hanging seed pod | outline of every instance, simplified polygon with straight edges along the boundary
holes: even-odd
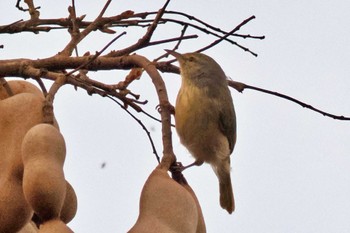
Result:
[[[196,201],[188,190],[168,176],[167,170],[157,167],[148,178],[143,188],[140,199],[140,212],[137,220],[134,226],[130,229],[129,233],[155,232],[170,232],[175,233],[190,232],[195,233],[201,231],[197,231],[199,218],[199,214]],[[205,232],[205,225],[203,232]]]
[[[33,211],[31,207],[27,202],[23,194],[22,182],[23,170],[23,165],[21,155],[21,143],[26,132],[33,126],[41,122],[42,118],[41,110],[42,106],[43,96],[38,88],[28,82],[20,81],[9,81],[8,83],[14,95],[10,96],[3,88],[0,88],[0,233],[9,233],[16,232],[22,228],[32,217]]]
[[[30,129],[25,136],[22,143],[22,158],[24,167],[23,182],[23,191],[26,199],[38,216],[44,222],[51,219],[59,218],[66,194],[66,182],[64,176],[63,167],[66,151],[64,138],[58,130],[58,129],[49,124],[38,124]]]

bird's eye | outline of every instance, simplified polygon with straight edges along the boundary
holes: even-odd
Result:
[[[191,62],[192,62],[196,59],[192,56],[191,57],[190,56],[188,60]]]

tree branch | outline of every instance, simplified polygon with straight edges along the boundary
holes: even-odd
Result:
[[[158,96],[159,104],[161,111],[160,110],[162,125],[162,130],[163,152],[163,156],[161,162],[161,166],[166,167],[167,171],[173,163],[177,161],[173,150],[172,143],[171,122],[170,103],[169,103],[165,84],[156,67],[153,63],[146,58],[138,55],[132,55],[126,57],[127,62],[130,63],[136,64],[144,69],[148,74],[152,80]]]
[[[219,39],[214,41],[214,42],[207,46],[196,51],[197,52],[202,52],[209,49],[210,48],[216,45],[227,38],[228,37],[233,34],[237,31],[241,29],[240,28],[246,24],[250,21],[256,18],[255,17],[254,15],[253,15],[242,22],[224,36]],[[247,52],[248,52],[257,57],[258,55],[255,53],[251,51],[247,48],[242,46],[235,42],[233,42],[234,44],[242,49]]]
[[[228,80],[228,85],[232,87],[238,91],[242,93],[245,89],[250,89],[265,93],[272,95],[288,100],[297,104],[303,107],[319,113],[323,115],[324,116],[332,118],[338,120],[350,120],[350,117],[340,116],[335,115],[321,110],[314,107],[309,104],[305,103],[287,95],[272,91],[266,89],[260,88],[231,80]]]
[[[108,0],[98,16],[90,25],[81,32],[79,34],[79,31],[76,25],[76,20],[75,11],[74,7],[70,7],[69,9],[73,27],[70,33],[72,38],[71,40],[65,48],[60,52],[59,51],[59,55],[66,56],[70,56],[75,48],[76,48],[77,44],[82,40],[91,32],[99,27],[101,23],[101,19],[103,15],[108,7],[111,1],[112,0]]]
[[[147,31],[142,38],[139,39],[138,42],[124,49],[118,51],[114,51],[108,54],[107,56],[110,56],[115,57],[129,54],[141,48],[146,47],[150,40],[160,20],[163,15],[166,8],[170,1],[171,0],[167,0],[163,7],[159,10],[152,24],[148,27]]]
[[[151,144],[152,149],[157,161],[158,161],[158,164],[160,164],[160,158],[157,152],[155,145],[151,136],[151,134],[148,130],[146,126],[144,125],[140,119],[139,119],[129,111],[126,107],[121,104],[115,99],[109,96],[106,97],[110,99],[113,101],[117,104],[133,118],[142,128],[146,133],[149,140]]]

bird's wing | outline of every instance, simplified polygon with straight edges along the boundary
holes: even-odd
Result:
[[[227,138],[229,143],[230,152],[231,154],[233,150],[236,142],[236,118],[234,109],[233,104],[228,105],[230,106],[223,106],[220,111],[219,118],[219,127],[221,131]]]

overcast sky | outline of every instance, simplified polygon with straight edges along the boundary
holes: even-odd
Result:
[[[350,232],[350,142],[350,122],[336,121],[282,99],[247,89],[243,94],[232,90],[238,124],[238,140],[232,156],[232,180],[236,202],[236,211],[231,215],[219,207],[218,182],[210,166],[195,167],[184,172],[186,178],[196,193],[201,204],[208,232],[238,233],[263,232],[273,233]],[[350,67],[349,63],[350,45],[350,2],[345,0],[325,1],[283,1],[277,0],[255,1],[198,1],[177,0],[169,3],[168,10],[182,11],[228,31],[245,19],[254,14],[257,18],[242,28],[241,33],[266,36],[266,40],[236,40],[260,55],[256,58],[231,44],[224,42],[205,52],[219,63],[229,77],[238,81],[287,94],[331,113],[350,116]],[[137,220],[140,191],[147,177],[157,164],[146,135],[139,125],[121,109],[108,99],[97,96],[90,97],[82,90],[75,91],[73,87],[67,86],[58,92],[55,102],[55,113],[66,141],[68,151],[65,166],[66,179],[71,182],[78,196],[78,213],[69,226],[76,232],[126,232]],[[66,45],[70,38],[66,31],[57,31],[52,33],[35,35],[28,33],[13,35],[1,35],[0,43],[6,46],[0,52],[0,59],[19,58],[44,58],[54,55]],[[114,0],[105,15],[114,15],[129,9],[137,12],[158,10],[165,1],[118,1]],[[150,102],[144,109],[157,116],[154,109],[157,104],[154,89],[148,76],[144,74],[140,80],[132,84],[130,88]],[[41,17],[46,18],[66,17],[69,1],[35,1],[41,8]],[[80,54],[99,50],[114,37],[97,32],[79,45]],[[14,9],[15,2],[0,1],[1,14],[0,23],[7,24],[29,16]],[[77,15],[87,14],[87,19],[93,19],[104,5],[104,1],[76,1]],[[129,34],[112,45],[112,49],[120,49],[135,42],[145,30],[120,28],[117,33],[127,30]],[[184,42],[178,51],[190,52],[205,46],[216,38],[199,33],[200,39]],[[162,153],[160,125],[143,115],[137,115],[151,132],[159,153]],[[162,74],[167,86],[170,99],[174,105],[181,79],[178,75]],[[116,83],[124,78],[125,72],[114,72],[89,73],[89,77],[110,83]],[[170,25],[160,25],[154,39],[162,39],[178,36],[181,28]],[[179,160],[186,164],[194,160],[179,142],[174,129],[174,150]],[[152,59],[162,54],[164,49],[172,48],[172,44],[142,50],[137,53]],[[196,33],[193,29],[187,33]]]

